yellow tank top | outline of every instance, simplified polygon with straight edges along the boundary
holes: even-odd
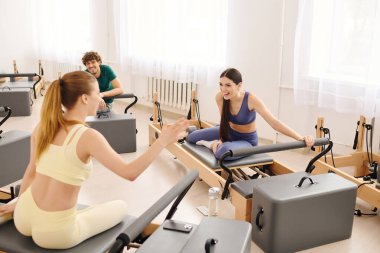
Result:
[[[88,128],[81,124],[77,124],[69,132],[62,146],[58,146],[53,144],[50,144],[45,152],[40,157],[37,163],[36,171],[41,174],[48,176],[54,179],[67,184],[78,186],[90,176],[93,167],[91,159],[87,164],[82,162],[77,155],[76,149],[77,143],[83,133]]]

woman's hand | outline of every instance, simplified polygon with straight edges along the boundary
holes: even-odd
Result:
[[[307,147],[310,147],[314,145],[315,140],[313,136],[305,136],[301,139],[306,142]]]
[[[14,208],[15,210],[16,204],[18,202],[12,202],[14,203],[10,203],[3,205],[0,206],[0,217],[5,216],[9,216],[7,215],[13,216]]]
[[[216,141],[214,144],[213,142],[212,149],[214,154],[216,154],[217,150],[220,144],[221,145],[223,142],[220,140]]]
[[[162,131],[158,140],[162,145],[166,146],[175,142],[179,139],[186,137],[188,134],[187,129],[189,126],[189,121],[182,118],[177,121],[173,124],[168,124],[163,126]]]
[[[98,109],[98,110],[102,110],[106,109],[106,104],[104,100],[102,99],[99,104]]]

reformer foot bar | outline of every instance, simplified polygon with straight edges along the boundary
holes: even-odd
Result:
[[[219,187],[224,188],[222,199],[226,198],[230,192],[231,201],[235,208],[235,219],[251,221],[252,199],[252,187],[249,191],[249,195],[239,192],[239,187],[228,187],[232,181],[232,171],[244,167],[260,167],[260,170],[264,171],[271,175],[278,175],[296,172],[282,164],[273,160],[269,155],[260,153],[253,155],[249,155],[240,159],[232,161],[217,161],[214,154],[210,149],[184,141],[183,143],[174,143],[166,148],[188,168],[198,170],[200,178],[211,187]],[[149,143],[152,144],[161,132],[162,118],[158,115],[162,114],[159,109],[158,95],[156,92],[153,96],[153,123],[149,125]],[[205,128],[212,127],[212,125],[199,119],[196,119],[195,115],[196,107],[195,103],[196,99],[196,93],[194,90],[192,93],[191,115],[190,124],[193,126]],[[305,147],[305,142],[296,142],[289,145],[285,144],[286,148],[281,150]],[[323,140],[320,145],[328,144],[327,140]],[[248,181],[242,181],[238,183],[245,183]],[[291,146],[295,144],[295,148]],[[260,149],[263,147],[256,147]]]
[[[11,81],[3,83],[2,82],[1,87],[4,88],[16,89],[19,88],[28,88],[33,90],[34,99],[38,98],[37,97],[36,86],[41,80],[41,76],[39,74],[35,73],[19,73],[15,74],[0,74],[0,78],[4,78],[9,77]],[[15,79],[19,77],[26,77],[29,79],[26,81],[18,81]],[[34,81],[34,77],[37,77],[37,80]]]
[[[368,152],[363,150],[365,131],[367,126],[369,129],[369,124],[366,123],[366,118],[361,115],[359,120],[357,123],[357,132],[353,147],[355,150],[352,154],[335,157],[328,155],[314,163],[316,167],[314,171],[315,174],[330,172],[333,172],[342,177],[349,180],[358,186],[357,195],[358,197],[371,205],[379,209],[380,207],[380,189],[376,188],[376,179],[367,177],[367,181],[362,179],[370,174],[369,167],[371,166],[369,161]],[[316,131],[316,136],[318,137],[323,136],[325,130],[323,117],[319,117],[317,120]],[[371,161],[380,164],[380,154],[375,154],[371,154],[373,160]],[[354,167],[353,173],[347,169],[351,169]]]
[[[126,217],[121,223],[110,229],[91,238],[72,248],[64,250],[48,250],[40,248],[32,241],[31,237],[22,236],[16,229],[12,221],[8,221],[0,226],[0,251],[24,253],[50,253],[54,252],[69,253],[80,253],[84,252],[99,253],[103,252],[116,253],[122,253],[125,247],[138,247],[137,252],[173,253],[182,252],[203,252],[208,247],[213,252],[228,253],[226,252],[246,253],[250,253],[251,243],[251,224],[246,222],[217,218],[207,218],[201,221],[200,225],[174,220],[172,219],[179,204],[198,176],[197,171],[191,171],[179,182],[138,218],[131,216]],[[158,226],[151,223],[153,219],[167,207],[173,201],[174,201],[162,225]],[[214,239],[215,244],[209,245],[209,239]],[[232,235],[229,229],[233,229],[234,233]],[[167,230],[169,224],[172,230]]]

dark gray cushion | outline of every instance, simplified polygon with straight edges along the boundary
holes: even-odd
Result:
[[[252,180],[247,180],[235,182],[231,184],[231,187],[234,189],[247,199],[250,198],[252,198],[253,192],[254,182],[255,184],[256,179],[250,179]]]
[[[26,88],[16,88],[8,89],[7,87],[1,86],[0,87],[0,98],[1,106],[7,106],[11,108],[12,112],[11,116],[30,116],[31,114],[31,107],[32,101],[30,97],[30,89]],[[0,113],[0,117],[4,117],[7,113],[3,112],[4,113]]]
[[[0,225],[0,251],[10,252],[25,253],[59,253],[57,252],[66,253],[82,253],[86,252],[97,253],[95,252],[103,253],[107,251],[112,245],[115,241],[116,237],[125,230],[128,225],[133,222],[136,218],[131,216],[127,216],[122,222],[110,229],[91,238],[72,248],[64,250],[49,250],[41,248],[34,243],[31,237],[27,237],[20,234],[15,228],[13,220],[8,221],[4,224]]]
[[[12,183],[22,178],[29,162],[30,152],[30,145],[31,133],[17,130],[10,130],[12,131],[5,132],[1,134],[2,138],[0,140],[0,186],[4,186]]]
[[[190,143],[186,141],[182,144],[184,148],[204,163],[204,164],[213,169],[219,169],[221,168],[213,152],[209,149],[203,146],[198,145]],[[273,163],[273,158],[266,154],[256,154],[249,156],[231,161],[226,161],[224,164],[228,167],[246,167],[251,165],[267,163]]]
[[[136,152],[136,119],[132,116],[128,114],[117,114],[112,112],[102,114],[100,118],[98,118],[95,116],[90,116],[86,117],[86,122],[90,127],[95,129],[101,133],[107,140],[113,149],[118,153],[123,153]]]

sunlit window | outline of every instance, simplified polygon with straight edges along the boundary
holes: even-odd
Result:
[[[311,39],[310,48],[310,76],[334,80],[338,80],[356,83],[357,85],[380,81],[379,76],[371,72],[375,66],[379,67],[380,59],[376,57],[380,48],[380,44],[375,44],[377,40],[374,37],[378,31],[379,27],[376,21],[378,13],[379,4],[374,5],[375,0],[320,0],[314,2]],[[375,72],[379,72],[377,68]]]

